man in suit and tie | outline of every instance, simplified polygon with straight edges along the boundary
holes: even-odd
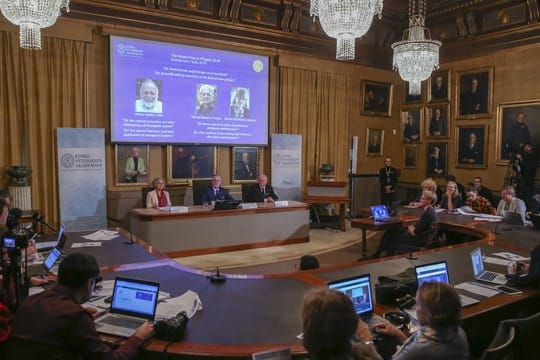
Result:
[[[207,190],[204,194],[203,199],[203,204],[212,202],[230,200],[234,200],[233,198],[226,189],[220,186],[222,181],[220,176],[215,174],[211,177],[210,184]]]
[[[268,184],[267,175],[261,174],[258,178],[258,183],[253,185],[249,191],[246,197],[246,201],[251,202],[275,202],[278,198],[272,186]]]

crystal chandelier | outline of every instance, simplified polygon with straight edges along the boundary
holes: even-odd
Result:
[[[45,28],[54,24],[62,9],[69,11],[69,0],[0,0],[0,9],[3,15],[12,23],[20,26],[20,47],[34,50],[41,49],[41,28]]]
[[[362,36],[368,31],[371,26],[374,15],[378,15],[379,20],[382,16],[383,0],[310,0],[310,12],[312,16],[318,16],[321,25],[325,33],[329,36],[337,39],[337,43],[336,60],[352,60],[355,56],[355,39]]]
[[[405,30],[402,41],[396,42],[391,45],[393,49],[393,68],[398,71],[402,79],[409,82],[409,95],[421,95],[421,82],[429,78],[433,70],[436,70],[439,66],[439,49],[442,43],[436,40],[432,40],[429,31],[425,26],[425,4],[426,0],[409,0],[409,28]]]

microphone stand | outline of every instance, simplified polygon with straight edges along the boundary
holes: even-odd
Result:
[[[216,267],[216,273],[208,276],[206,277],[211,281],[209,282],[214,283],[218,284],[226,282],[227,278],[223,275],[220,274],[219,267]]]

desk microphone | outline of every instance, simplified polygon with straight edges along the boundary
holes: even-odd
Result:
[[[32,219],[37,222],[45,226],[54,232],[58,232],[58,230],[56,229],[51,225],[46,222],[41,214],[37,212],[36,212],[32,215]]]
[[[410,261],[416,260],[419,258],[415,256],[414,257],[413,252],[410,252],[406,258],[407,259]]]
[[[208,276],[206,277],[211,281],[209,282],[218,284],[226,282],[226,280],[227,278],[223,275],[220,274],[219,267],[216,267],[216,273]]]
[[[503,221],[499,221],[496,225],[493,231],[494,234],[502,234],[502,233],[499,229],[500,225],[504,222]]]

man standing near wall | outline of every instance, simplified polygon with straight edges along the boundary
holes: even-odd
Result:
[[[390,157],[385,157],[385,166],[379,170],[379,177],[381,200],[382,204],[387,206],[391,206],[393,202],[397,199],[396,191],[397,181],[399,174],[397,169],[391,166],[392,165]]]

